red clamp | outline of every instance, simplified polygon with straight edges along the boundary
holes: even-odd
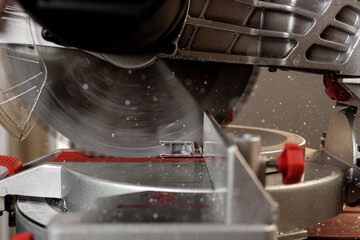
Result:
[[[323,82],[325,87],[325,91],[328,96],[333,100],[339,101],[341,102],[346,101],[349,99],[350,95],[342,85],[337,82],[337,77],[334,75],[324,75],[323,78]]]
[[[15,235],[12,239],[13,240],[33,240],[33,234],[29,232],[25,232],[23,233],[19,233]]]
[[[290,143],[286,143],[284,149],[284,150],[281,155],[277,157],[278,163],[278,172],[281,172],[283,176],[283,183],[286,184],[292,184],[300,182],[304,173],[305,169],[305,163],[303,147],[299,146],[296,144]]]
[[[20,160],[16,158],[8,156],[0,155],[0,166],[3,166],[7,168],[10,176],[22,170],[22,164]]]

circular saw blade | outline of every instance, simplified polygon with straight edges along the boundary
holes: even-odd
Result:
[[[244,91],[252,72],[252,67],[241,65],[166,59],[159,60],[147,68],[134,70],[122,69],[85,52],[76,50],[56,48],[39,48],[38,49],[44,60],[48,71],[48,79],[38,102],[35,110],[45,122],[79,146],[86,150],[106,155],[122,157],[141,157],[158,156],[165,151],[165,147],[161,145],[159,141],[199,141],[202,136],[202,127],[203,111],[207,110],[219,120],[223,119],[231,110]]]

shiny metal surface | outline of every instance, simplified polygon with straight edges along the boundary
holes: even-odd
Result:
[[[17,201],[16,206],[17,211],[20,211],[20,214],[25,216],[33,222],[42,227],[46,226],[51,222],[52,218],[61,213],[65,213],[60,207],[53,204],[51,202],[52,199],[39,198],[23,197],[19,197]]]
[[[265,185],[265,172],[272,172],[277,170],[273,168],[266,168],[266,161],[273,160],[277,158],[283,151],[285,143],[289,142],[297,144],[306,150],[305,146],[306,142],[305,139],[298,135],[293,133],[277,130],[265,128],[253,127],[248,126],[228,125],[223,130],[230,140],[237,144],[238,148],[261,182]]]
[[[148,65],[160,58],[177,58],[207,61],[223,62],[298,69],[303,71],[332,72],[340,73],[346,75],[359,76],[358,60],[360,55],[359,45],[360,27],[360,2],[353,0],[295,0],[273,1],[255,0],[251,1],[245,0],[191,0],[188,12],[184,23],[184,27],[179,34],[179,39],[173,39],[178,46],[176,53],[166,53],[162,51],[130,56],[126,56],[106,54],[95,54],[116,65],[128,68],[137,68]]]
[[[61,182],[61,174],[62,170],[60,166],[53,164],[49,164],[45,165],[41,165],[21,172],[1,180],[0,183],[0,211],[5,211],[5,202],[4,200],[5,196],[10,195],[31,196],[36,197],[47,197],[60,198],[64,196],[63,194]]]
[[[360,2],[352,0],[278,0],[270,1],[256,0],[252,1],[244,0],[191,0],[189,12],[185,22],[185,27],[178,43],[179,47],[177,54],[178,58],[183,58],[221,62],[255,64],[265,66],[275,66],[291,68],[337,72],[346,75],[359,75],[358,61],[360,53],[359,47],[360,25]]]
[[[28,187],[24,186],[24,189],[18,189],[15,195],[27,196],[18,199],[17,206],[19,218],[18,222],[20,229],[29,230],[34,230],[36,239],[44,239],[46,228],[52,219],[65,210],[68,213],[75,214],[81,212],[85,212],[96,209],[100,211],[104,209],[98,209],[99,199],[105,199],[117,196],[148,191],[169,192],[174,193],[179,195],[189,193],[214,193],[209,175],[203,162],[166,162],[162,163],[156,162],[143,162],[139,163],[129,162],[123,162],[119,163],[65,163],[47,164],[32,168],[36,169],[40,167],[44,173],[52,166],[56,166],[61,172],[61,181],[48,183],[54,192],[49,192],[46,186],[39,186],[39,190],[43,193],[34,194],[27,191]],[[48,198],[55,198],[60,199],[59,204],[61,208],[52,207],[48,200],[44,199],[41,195]],[[31,173],[29,169],[26,171],[33,175],[26,177],[31,180],[36,177],[46,179],[41,173]],[[14,179],[9,179],[15,184],[8,184],[9,187],[16,188]],[[61,192],[59,195],[55,191],[56,189]],[[33,198],[28,196],[35,196],[38,198]]]
[[[64,200],[69,211],[83,211],[95,207],[97,199],[106,197],[146,191],[172,192],[175,193],[192,193],[211,192],[213,191],[210,178],[207,172],[204,164],[186,163],[141,163],[137,164],[129,163],[120,164],[116,163],[99,164],[97,168],[93,168],[91,163],[86,167],[82,167],[83,164],[66,164],[63,173],[62,190],[64,194]],[[139,171],[130,171],[130,169],[135,169]],[[78,172],[81,168],[85,169]]]
[[[31,221],[23,214],[19,211],[16,211],[16,228],[17,232],[32,232],[34,236],[37,239],[41,240],[45,240],[46,238],[46,231],[44,231],[44,227],[38,224]]]
[[[140,228],[137,224],[130,224],[118,225],[111,223],[103,223],[94,229],[93,224],[85,223],[78,223],[78,216],[72,216],[71,219],[64,216],[59,216],[56,220],[50,227],[49,239],[56,240],[60,240],[64,239],[71,240],[83,239],[94,240],[100,239],[113,240],[151,240],[166,239],[170,240],[187,239],[193,239],[195,235],[197,240],[203,240],[234,239],[272,240],[275,239],[274,233],[276,230],[276,225],[260,225],[256,226],[252,225],[234,225],[212,224],[165,224],[154,226],[154,224],[142,224]]]
[[[261,150],[260,152],[261,144],[261,138],[259,135],[247,134],[235,134],[237,135],[232,135],[228,136],[231,141],[236,144],[241,154],[247,162],[254,172],[262,184],[265,184],[265,173],[266,169],[265,162],[264,158],[261,158]]]
[[[277,204],[271,199],[270,195],[266,192],[261,183],[238,149],[236,145],[231,142],[224,133],[221,128],[210,115],[204,113],[204,156],[207,168],[215,190],[224,192],[220,202],[220,207],[225,209],[225,222],[228,224],[235,223],[250,224],[273,224],[277,219]]]
[[[279,203],[279,219],[278,223],[280,235],[286,234],[293,231],[322,222],[335,216],[342,212],[344,204],[344,197],[345,175],[341,167],[335,166],[337,160],[332,158],[322,151],[318,151],[307,157],[305,176],[303,182],[297,184],[285,185],[281,183],[282,174],[270,175],[267,176],[266,189],[275,201]]]
[[[99,215],[105,219],[116,219],[120,216],[113,216],[112,206],[117,208],[119,203],[129,203],[130,212],[135,211],[133,207],[138,205],[136,196],[142,196],[146,191],[167,192],[175,194],[179,197],[201,194],[205,195],[213,195],[216,203],[213,207],[221,223],[217,231],[222,231],[228,226],[235,226],[239,231],[235,236],[250,236],[256,239],[254,231],[248,234],[245,230],[239,230],[251,223],[257,230],[257,234],[267,239],[273,239],[275,231],[273,227],[277,214],[277,205],[273,199],[279,204],[278,234],[286,239],[307,236],[304,232],[293,232],[305,227],[317,223],[335,216],[342,211],[343,205],[351,199],[358,199],[359,193],[351,181],[359,176],[354,167],[352,172],[354,176],[350,176],[349,165],[330,156],[325,151],[318,151],[307,157],[307,168],[303,182],[292,185],[282,185],[281,180],[281,173],[267,176],[266,192],[250,167],[237,149],[226,136],[222,130],[211,117],[205,115],[204,122],[204,150],[205,162],[183,163],[133,163],[60,163],[46,164],[26,170],[23,174],[27,173],[27,177],[32,179],[36,176],[45,179],[47,171],[56,166],[57,171],[61,170],[61,182],[53,182],[52,188],[61,192],[52,192],[53,196],[48,193],[46,186],[37,189],[37,196],[44,195],[51,197],[63,198],[58,202],[72,214],[58,215],[50,208],[48,202],[41,200],[37,202],[33,202],[34,210],[40,206],[41,213],[48,208],[52,219],[47,234],[53,238],[68,236],[75,238],[81,235],[79,228],[88,229],[93,232],[88,224],[95,224],[99,222]],[[22,223],[21,229],[38,229],[42,222],[41,217],[21,210],[21,203],[18,203],[18,209],[32,221]],[[14,175],[6,185],[17,190],[10,193],[17,195],[31,195],[26,186],[19,187]],[[149,221],[154,222],[151,216],[156,213],[156,220],[163,213],[156,208],[147,209],[138,216],[144,216],[145,224]],[[158,233],[165,234],[163,227],[167,225],[154,225],[154,231],[147,229],[142,222],[141,228],[154,238]],[[104,239],[111,239],[119,231],[109,232],[102,232]],[[138,219],[134,218],[134,222],[126,223],[126,229],[131,232],[131,226],[137,226]],[[178,227],[178,233],[185,234],[189,229],[182,225]],[[100,228],[114,223],[106,221],[101,221]],[[140,233],[133,233],[136,239],[145,239]],[[76,223],[77,228],[69,228],[69,222]],[[40,238],[44,235],[45,227],[39,233]],[[117,223],[118,229],[122,229],[122,223]],[[100,234],[98,227],[94,234]],[[37,226],[33,226],[33,222],[38,222]],[[35,162],[42,163],[41,159]],[[130,197],[135,195],[135,200]],[[232,231],[227,229],[227,234]]]
[[[275,226],[268,224],[224,224],[222,215],[219,215],[218,200],[216,194],[212,193],[208,194],[184,194],[180,196],[172,202],[150,203],[144,201],[143,196],[153,192],[144,192],[146,193],[124,195],[106,199],[99,199],[98,208],[88,212],[69,215],[58,215],[50,224],[48,228],[48,236],[52,239],[77,239],[81,238],[92,239],[130,239],[134,240],[165,239],[193,239],[196,235],[196,239],[257,239],[269,240],[274,239]],[[141,211],[132,207],[137,206],[147,206]],[[204,208],[193,208],[196,206],[209,206]],[[94,224],[98,227],[92,228],[87,227]],[[183,206],[194,206],[191,208],[183,208]],[[116,229],[111,227],[116,225]],[[77,228],[70,227],[77,226]]]
[[[44,172],[55,166],[61,173],[61,181],[49,183],[54,185],[52,189],[61,191],[48,194],[45,187],[40,189],[46,197],[57,197],[61,209],[65,209],[69,214],[57,214],[58,211],[50,206],[49,201],[42,198],[31,198],[32,194],[25,189],[19,189],[11,194],[28,196],[17,200],[19,230],[34,230],[36,239],[43,239],[48,236],[52,239],[64,238],[69,239],[78,239],[81,234],[80,228],[89,229],[86,233],[94,237],[101,233],[103,239],[113,239],[123,235],[125,239],[153,239],[165,236],[169,239],[177,239],[178,234],[191,238],[195,233],[198,238],[215,239],[226,234],[229,238],[274,239],[276,228],[276,205],[265,191],[260,183],[235,146],[228,139],[214,119],[204,114],[204,139],[206,143],[205,160],[200,160],[195,158],[193,162],[188,160],[183,162],[181,158],[174,162],[167,162],[166,158],[160,162],[135,162],[130,161],[89,163],[83,162],[64,162],[44,164],[24,171],[29,179],[32,175],[44,179]],[[151,192],[166,193],[176,196],[171,202],[165,201],[149,201],[144,197]],[[176,230],[171,232],[163,231],[173,224],[176,223]],[[217,172],[209,168],[222,165]],[[16,185],[11,187],[15,189],[17,184],[15,178],[10,179]],[[115,225],[116,229],[104,231],[103,227],[109,229]],[[149,222],[153,225],[150,230],[146,227]],[[70,221],[77,228],[69,228]],[[136,226],[137,232],[133,232],[132,226]],[[249,191],[249,195],[240,194]],[[88,228],[90,224],[97,227]],[[37,163],[44,162],[39,159]],[[12,182],[7,182],[9,187]],[[184,207],[189,205],[193,207]]]
[[[202,134],[202,111],[207,110],[219,120],[227,116],[243,93],[252,73],[252,67],[248,66],[186,61],[180,60],[160,60],[147,68],[136,70],[127,70],[116,67],[111,64],[84,52],[74,50],[55,48],[38,48],[47,66],[48,74],[47,84],[43,91],[35,110],[48,124],[86,150],[113,156],[130,157],[140,157],[157,156],[165,150],[160,141],[182,140],[199,141]]]

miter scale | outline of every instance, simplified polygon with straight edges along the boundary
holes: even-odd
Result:
[[[360,4],[354,0],[284,1],[234,1],[230,0],[148,1],[137,3],[106,1],[71,2],[58,0],[34,1],[4,4],[2,18],[4,25],[1,53],[2,84],[1,103],[2,124],[19,140],[25,138],[38,116],[73,142],[75,149],[56,152],[22,166],[15,159],[7,158],[2,162],[0,188],[0,211],[9,211],[9,225],[16,225],[18,232],[29,232],[34,239],[157,239],[162,238],[245,239],[298,239],[307,237],[306,227],[333,217],[342,211],[344,205],[359,199],[358,115],[358,52]],[[272,72],[278,68],[300,70],[323,74],[327,94],[342,105],[332,120],[320,150],[305,150],[305,140],[299,136],[274,130],[225,126],[237,101],[243,103],[251,90],[257,71],[253,65],[269,67]],[[305,175],[303,160],[305,155],[306,161]]]

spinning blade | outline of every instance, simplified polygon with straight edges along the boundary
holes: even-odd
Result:
[[[219,120],[223,119],[232,109],[244,91],[252,73],[252,66],[165,59],[159,60],[147,68],[135,70],[122,69],[91,55],[81,51],[68,49],[39,47],[38,49],[44,60],[48,71],[48,80],[35,110],[47,123],[76,144],[86,150],[113,156],[130,157],[139,157],[158,156],[165,150],[159,141],[183,140],[198,141],[202,136],[202,111],[207,110]]]

